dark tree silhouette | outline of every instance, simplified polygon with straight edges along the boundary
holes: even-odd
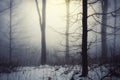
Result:
[[[69,59],[69,16],[70,16],[69,12],[70,0],[65,0],[66,2],[66,19],[67,17],[66,24],[66,56],[65,54],[66,63],[68,63]]]
[[[45,35],[46,23],[46,0],[42,0],[42,23],[41,30],[42,34],[41,32],[42,36],[42,42],[41,40],[42,44],[41,42],[42,46],[42,50],[41,48],[42,51],[41,56],[41,63],[43,66],[46,62],[46,38],[45,37],[46,33]]]
[[[83,13],[82,22],[82,29],[83,27],[82,32],[82,76],[87,76],[88,72],[88,66],[87,53],[87,35],[88,37],[87,32],[88,32],[87,29],[87,0],[83,0],[82,2],[83,6],[82,4],[83,9]]]
[[[101,58],[102,56],[102,63],[101,61],[102,65],[107,59],[107,34],[106,30],[107,32],[106,28],[107,29],[106,25],[107,25],[107,14],[104,13],[107,13],[108,7],[108,0],[102,0],[101,3],[102,9],[102,13],[106,15],[102,15],[102,24],[106,24],[104,25],[101,25],[101,45],[102,53]]]
[[[45,35],[46,27],[46,0],[42,0],[42,17],[41,19],[40,11],[38,3],[38,0],[35,0],[38,14],[39,18],[39,22],[41,30],[41,63],[42,65],[46,64],[46,33]],[[42,23],[41,21],[42,18]]]
[[[9,65],[11,65],[12,61],[12,6],[13,0],[10,0],[10,25],[9,38],[9,42],[10,40],[9,45]]]
[[[113,54],[113,60],[116,53],[116,28],[117,24],[116,26],[117,22],[117,16],[113,17],[115,18],[114,23],[114,40],[113,44],[114,42],[113,47],[114,47],[113,49],[114,53],[113,51],[114,56]],[[114,0],[114,10],[118,9],[117,8],[117,0]],[[117,15],[116,11],[115,14],[116,15]]]

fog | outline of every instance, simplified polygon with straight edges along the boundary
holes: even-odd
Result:
[[[14,0],[13,4],[12,15],[12,50],[13,50],[12,54],[12,58],[15,63],[21,62],[21,61],[25,64],[30,64],[30,63],[34,64],[38,64],[39,60],[40,62],[41,48],[41,32],[39,24],[39,20],[37,12],[36,5],[34,0]],[[49,0],[47,1],[46,14],[46,35],[47,53],[50,57],[51,56],[54,54],[57,56],[52,56],[55,58],[49,58],[54,60],[52,60],[52,61],[56,60],[58,57],[62,57],[61,60],[64,60],[65,46],[65,40],[66,20],[66,8],[65,1],[63,0],[55,1],[57,0]],[[0,59],[3,61],[8,61],[9,53],[9,20],[10,22],[9,13],[10,13],[9,9],[8,9],[3,12],[0,13],[0,56],[1,54]],[[78,14],[80,12],[82,12],[82,6],[81,2],[74,2],[74,1],[70,3],[70,33],[74,33],[75,32],[81,34],[82,34],[82,30],[81,25],[82,15],[75,15]],[[88,51],[88,54],[93,57],[98,56],[98,58],[101,54],[101,43],[100,34],[97,34],[93,32],[89,31],[88,34],[88,43],[89,43],[96,40],[97,42],[92,45]],[[76,57],[80,57],[80,54],[77,56],[77,53],[81,51],[81,47],[72,47],[76,45],[81,45],[81,43],[82,37],[79,37],[79,40],[75,41],[74,37],[71,36],[79,36],[77,35],[71,34],[70,41],[70,53],[71,55]],[[96,21],[92,18],[94,17],[89,17],[88,20],[88,26],[89,30],[92,29],[98,32],[102,31],[100,30],[101,25],[96,23]],[[0,10],[5,10],[3,9],[9,8],[9,0],[1,0],[0,3]],[[113,35],[109,35],[111,36],[107,36],[108,38],[107,42],[109,46],[108,48],[111,48],[113,44]],[[100,5],[99,3],[94,5],[94,8],[96,12],[100,12],[101,10]],[[114,24],[114,17],[109,17],[108,24],[113,26]],[[89,15],[95,12],[94,11],[90,5],[88,7],[88,15]],[[111,4],[108,11],[109,12],[114,10],[114,5]],[[118,34],[117,36],[116,43],[119,43],[120,38]],[[117,26],[119,26],[120,25],[119,20],[120,22],[120,18],[117,18]],[[39,4],[40,10],[41,12],[41,0],[39,0]],[[108,33],[114,31],[111,29],[112,28],[108,29]],[[97,17],[95,18],[100,20],[99,21],[101,20],[101,16],[100,15],[98,19]],[[117,54],[119,54],[119,49],[118,47],[116,55]],[[119,30],[117,33],[119,34]],[[75,20],[78,19],[78,21]],[[119,46],[119,44],[116,45]],[[80,48],[78,49],[75,48]]]

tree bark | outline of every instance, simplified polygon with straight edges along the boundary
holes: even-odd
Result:
[[[87,0],[83,0],[82,3],[83,11],[82,24],[83,29],[82,30],[82,34],[83,32],[82,37],[82,76],[87,76],[88,72],[88,66],[87,53],[87,35],[88,37],[87,32]]]
[[[101,58],[102,58],[101,62],[102,60],[101,64],[102,64],[107,62],[107,29],[106,31],[107,27],[105,25],[101,25],[101,45],[102,53]],[[102,5],[101,3],[102,7],[102,13],[104,13],[102,14],[107,13],[108,7],[108,0],[105,0],[101,1]],[[103,15],[102,16],[102,22],[103,24],[107,24],[107,15]]]
[[[41,32],[41,36],[42,40],[41,41],[41,48],[42,46],[41,51],[42,49],[41,54],[41,63],[42,65],[46,64],[46,33],[45,35],[46,27],[46,0],[42,0],[42,21]]]
[[[114,37],[113,48],[113,52],[114,50],[113,55],[113,60],[114,62],[116,51],[116,27],[117,19],[117,15],[115,11],[115,13],[114,26]],[[117,2],[118,1],[114,0],[114,10],[118,9],[117,8]]]
[[[9,65],[11,65],[12,61],[12,4],[13,0],[10,0],[10,25],[9,38]]]
[[[46,64],[46,0],[42,0],[42,19],[41,16],[39,7],[38,0],[35,0],[37,10],[38,14],[40,27],[41,31],[41,63],[42,65]],[[41,23],[41,21],[42,21],[42,22]]]
[[[66,56],[65,54],[66,63],[70,62],[69,61],[69,12],[70,0],[66,0],[66,19],[67,17],[66,24]]]

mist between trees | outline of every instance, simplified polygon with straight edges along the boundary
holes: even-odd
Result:
[[[0,65],[5,65],[12,66],[10,65],[19,66],[35,66],[48,64],[53,65],[58,65],[71,64],[69,65],[81,64],[82,66],[82,76],[86,76],[88,73],[88,66],[94,64],[100,64],[98,65],[106,64],[110,63],[115,65],[120,63],[120,47],[119,43],[120,39],[120,0],[63,0],[59,1],[53,0],[1,0],[0,3]]]

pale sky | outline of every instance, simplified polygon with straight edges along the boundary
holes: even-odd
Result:
[[[66,16],[65,18],[66,14],[66,8],[65,1],[63,0],[47,0],[46,21],[46,35],[47,45],[50,46],[59,45],[60,41],[65,40],[65,37],[60,35],[60,34],[55,32],[52,28],[54,28],[56,31],[64,33],[65,32]],[[40,29],[38,19],[38,15],[36,10],[36,6],[34,0],[22,0],[20,4],[19,5],[18,10],[17,8],[18,13],[17,13],[20,17],[21,15],[21,17],[20,25],[24,27],[26,31],[26,34],[28,34],[28,33],[32,35],[31,40],[31,42],[35,43],[32,45],[36,45],[34,44],[38,45],[39,42],[40,44]],[[78,8],[79,10],[78,5],[75,4],[74,7],[72,3],[71,10],[71,11],[72,13],[72,9],[76,9],[75,12],[77,9],[75,8]],[[41,8],[41,3],[39,0],[39,5]],[[16,20],[16,21],[20,21],[18,20],[20,19]]]
[[[32,44],[32,46],[39,46],[40,48],[41,33],[40,29],[38,16],[36,8],[35,0],[17,0],[19,1],[17,7],[18,8],[15,8],[13,15],[15,15],[13,23],[14,24],[19,23],[15,26],[18,27],[19,27],[22,32],[23,33],[18,33],[20,38],[21,35],[22,36],[28,36],[28,38],[27,39],[23,39],[26,44]],[[65,41],[65,36],[60,34],[54,31],[62,32],[60,33],[65,33],[66,25],[66,9],[65,0],[47,0],[46,15],[46,36],[47,46],[51,48],[53,47],[54,48],[61,47],[60,43],[62,42],[64,45]],[[70,10],[70,14],[75,16],[71,17],[70,28],[70,32],[74,32],[74,30],[79,26],[80,28],[82,20],[81,22],[81,20],[74,24],[71,22],[74,22],[76,20],[77,16],[79,19],[81,19],[81,16],[79,16],[75,15],[77,14],[75,13],[82,12],[81,5],[80,3],[72,2],[71,1]],[[41,1],[39,0],[39,5],[41,10]],[[92,10],[91,10],[88,12],[92,13]],[[91,38],[95,36],[93,36],[89,35]],[[77,30],[81,32],[79,29]],[[91,19],[90,21],[92,21]]]

